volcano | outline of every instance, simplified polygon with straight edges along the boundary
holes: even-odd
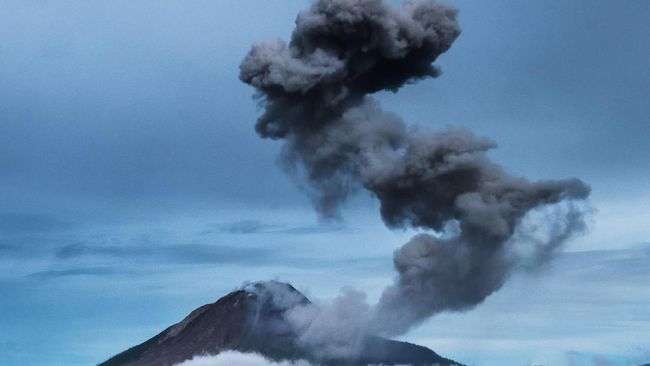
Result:
[[[258,353],[271,360],[294,360],[303,359],[319,365],[344,365],[355,366],[379,364],[388,365],[431,365],[448,366],[461,364],[443,357],[423,346],[372,336],[368,336],[363,340],[359,354],[352,359],[324,359],[299,344],[297,337],[283,315],[294,307],[310,304],[310,300],[289,284],[273,281],[250,284],[230,293],[211,304],[204,305],[194,310],[180,322],[171,326],[152,338],[121,353],[98,365],[101,366],[171,366],[199,355],[214,355],[227,350]]]

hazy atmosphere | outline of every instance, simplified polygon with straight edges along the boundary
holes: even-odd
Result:
[[[408,83],[393,94],[390,85],[327,84],[326,88],[352,86],[341,107],[353,117],[380,115],[386,130],[362,130],[359,136],[391,136],[389,145],[418,146],[420,132],[453,131],[452,150],[470,146],[472,166],[506,188],[524,192],[531,206],[503,215],[508,234],[491,241],[496,249],[523,235],[512,224],[538,204],[579,199],[580,230],[566,229],[549,261],[544,250],[511,266],[498,265],[501,276],[483,287],[478,298],[451,293],[444,304],[415,301],[402,310],[389,297],[401,294],[407,275],[394,272],[393,255],[396,250],[445,240],[470,249],[475,232],[488,237],[483,225],[457,219],[460,233],[451,238],[423,236],[448,224],[449,217],[432,217],[393,204],[384,184],[403,177],[388,176],[386,155],[370,157],[386,164],[357,176],[336,171],[337,183],[353,181],[364,187],[348,195],[347,186],[286,173],[287,161],[321,171],[310,144],[322,137],[303,130],[279,136],[277,130],[260,128],[259,117],[285,100],[274,87],[240,76],[252,45],[291,37],[297,13],[308,8],[312,1],[91,1],[5,0],[0,18],[0,288],[0,365],[93,365],[151,337],[202,305],[211,302],[249,281],[276,279],[290,283],[312,299],[326,302],[348,288],[365,302],[414,317],[406,324],[381,317],[392,328],[373,331],[422,345],[466,365],[638,365],[650,362],[650,121],[649,93],[650,1],[446,1],[457,10],[461,32],[434,63],[442,74]],[[227,365],[240,355],[224,354],[214,364],[195,359],[187,365]],[[573,213],[569,210],[539,219],[533,226]],[[540,199],[537,191],[549,190],[558,197]],[[511,176],[554,184],[522,183]],[[241,365],[259,365],[254,358],[246,358]],[[344,166],[360,164],[355,154]],[[372,92],[373,102],[357,102]],[[503,166],[506,174],[494,169],[492,163]]]

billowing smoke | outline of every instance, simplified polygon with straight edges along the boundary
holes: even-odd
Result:
[[[301,345],[312,351],[313,355],[318,358],[328,359],[346,359],[359,354],[370,330],[371,310],[364,293],[350,289],[343,289],[339,295],[330,301],[318,304],[304,304],[292,308],[285,315],[286,320],[295,330],[298,335]]]
[[[290,43],[276,41],[255,45],[241,63],[240,79],[256,88],[265,109],[256,126],[257,132],[264,138],[285,140],[282,159],[288,170],[304,179],[317,210],[325,217],[336,217],[341,203],[357,189],[364,188],[379,199],[382,219],[390,229],[407,227],[431,230],[430,234],[417,235],[395,252],[394,264],[398,274],[394,284],[385,289],[378,305],[371,310],[370,332],[387,335],[401,334],[437,312],[470,309],[500,288],[514,269],[544,263],[560,245],[584,227],[582,212],[571,202],[587,199],[591,188],[578,179],[533,182],[507,174],[502,168],[489,160],[485,153],[496,145],[463,129],[449,129],[434,133],[408,128],[397,115],[382,111],[369,94],[383,90],[396,91],[404,85],[425,78],[438,76],[439,70],[431,64],[451,46],[460,33],[456,10],[429,0],[407,2],[397,10],[378,0],[320,0],[298,15]],[[521,223],[536,210],[565,203],[563,214],[551,216],[546,237],[540,240]],[[515,243],[534,243],[525,264],[521,256],[513,254]]]
[[[405,129],[399,118],[381,112],[366,96],[370,93],[386,89],[396,91],[404,84],[421,78],[437,76],[439,72],[431,63],[442,53],[448,49],[459,34],[455,10],[429,2],[412,2],[397,10],[389,8],[380,0],[336,0],[317,2],[308,10],[299,14],[291,41],[288,45],[279,40],[255,45],[240,65],[240,79],[258,89],[265,105],[264,113],[257,122],[256,130],[263,138],[286,139],[285,160],[289,166],[304,168],[318,209],[325,216],[335,216],[337,207],[359,183],[371,182],[381,170],[393,168],[388,165],[372,166],[383,162],[368,160],[380,158],[383,153],[393,155],[409,144]]]

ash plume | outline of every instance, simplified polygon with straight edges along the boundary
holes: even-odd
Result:
[[[383,111],[369,95],[380,90],[396,91],[406,84],[439,75],[439,70],[431,64],[449,48],[460,33],[456,10],[432,1],[409,1],[396,10],[380,0],[320,0],[298,15],[290,42],[275,41],[254,45],[240,66],[240,79],[257,89],[264,111],[255,128],[261,137],[285,140],[282,160],[289,171],[305,180],[316,209],[323,217],[337,217],[340,204],[357,189],[364,188],[379,200],[382,219],[389,228],[420,228],[431,232],[415,236],[395,252],[394,263],[397,274],[394,284],[386,288],[378,304],[369,310],[368,333],[387,335],[401,334],[436,313],[471,309],[502,286],[514,269],[522,267],[523,260],[513,248],[527,241],[520,239],[533,236],[522,223],[531,213],[547,207],[565,204],[564,214],[553,216],[548,235],[536,243],[529,262],[538,265],[547,261],[562,244],[584,228],[582,211],[572,202],[587,199],[590,187],[578,179],[552,180],[534,182],[510,175],[485,155],[496,143],[459,128],[433,132],[422,131],[409,127],[396,115]]]

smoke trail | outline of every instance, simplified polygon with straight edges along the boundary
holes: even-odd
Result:
[[[265,109],[255,128],[263,138],[284,139],[283,161],[291,172],[305,177],[316,209],[325,217],[338,216],[338,206],[355,190],[362,187],[372,193],[380,202],[382,220],[391,228],[409,227],[428,229],[440,234],[454,224],[458,230],[450,237],[425,234],[416,236],[395,252],[394,262],[398,275],[394,283],[385,290],[378,305],[373,310],[372,332],[390,335],[399,334],[439,311],[470,309],[501,287],[520,260],[509,251],[512,242],[526,234],[521,222],[530,212],[543,207],[587,198],[591,189],[579,179],[534,182],[510,175],[486,157],[486,152],[496,144],[460,128],[431,133],[409,129],[398,116],[383,111],[368,95],[381,90],[396,91],[405,84],[424,78],[438,76],[439,70],[431,64],[448,49],[460,33],[455,10],[432,1],[411,1],[396,9],[387,6],[380,0],[319,0],[297,17],[295,29],[288,44],[278,41],[255,45],[240,65],[240,78],[258,91]],[[553,229],[545,241],[538,244],[533,263],[541,263],[551,257],[554,250],[584,227],[581,211],[570,205],[566,214],[554,218]]]

